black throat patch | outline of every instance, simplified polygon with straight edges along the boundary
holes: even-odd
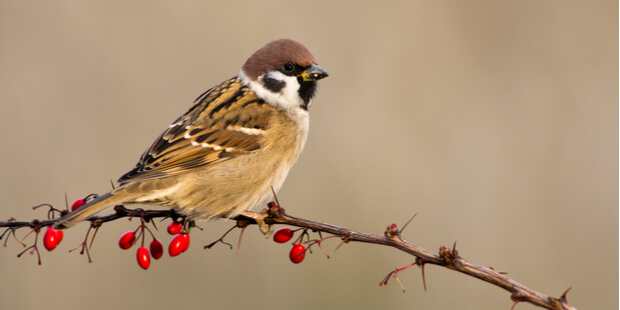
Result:
[[[298,81],[300,83],[300,87],[298,91],[300,97],[303,101],[304,103],[305,104],[301,107],[307,110],[310,102],[313,97],[315,96],[317,87],[317,83],[314,81],[305,81],[300,77],[299,76]]]

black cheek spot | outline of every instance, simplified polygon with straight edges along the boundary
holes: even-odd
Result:
[[[263,84],[265,88],[266,88],[272,92],[277,93],[281,91],[285,86],[285,82],[274,79],[273,78],[265,77],[263,80]]]

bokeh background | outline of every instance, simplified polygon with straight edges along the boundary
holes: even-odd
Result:
[[[111,182],[133,167],[143,150],[206,89],[236,74],[248,55],[276,38],[294,38],[307,46],[331,76],[320,83],[320,91],[312,107],[311,133],[305,150],[280,193],[280,200],[290,214],[380,235],[389,223],[402,224],[415,213],[419,214],[403,236],[431,251],[457,242],[463,258],[507,272],[513,279],[539,292],[557,297],[570,286],[569,301],[580,309],[618,309],[618,1],[468,1],[438,1],[0,1],[0,218],[45,218],[45,211],[32,211],[31,206],[47,202],[63,208],[65,191],[71,201],[93,192],[103,193]],[[246,232],[239,255],[222,245],[206,252],[201,246],[211,242],[233,224],[227,220],[201,224],[205,231],[193,231],[191,250],[176,258],[163,257],[144,272],[135,264],[135,250],[123,251],[116,246],[119,235],[136,227],[136,222],[116,221],[100,231],[92,251],[94,262],[88,265],[86,257],[66,252],[83,240],[86,224],[65,232],[65,239],[55,252],[42,251],[43,266],[36,266],[36,257],[15,258],[21,247],[12,239],[0,252],[0,308],[5,309],[203,309],[510,309],[508,292],[460,274],[429,265],[426,271],[428,290],[425,294],[417,267],[399,274],[408,292],[403,293],[395,281],[379,288],[379,282],[390,270],[412,263],[412,258],[391,248],[353,243],[334,251],[338,241],[324,242],[331,259],[316,251],[298,266],[288,262],[288,247],[265,239],[254,227]],[[166,244],[171,238],[162,230],[158,235]],[[227,240],[236,244],[237,232]],[[526,304],[516,309],[535,309]]]

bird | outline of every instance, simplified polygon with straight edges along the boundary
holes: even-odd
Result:
[[[231,218],[245,211],[250,211],[270,201],[282,186],[289,171],[303,150],[309,131],[309,108],[317,90],[317,81],[327,77],[328,73],[318,65],[314,57],[305,46],[291,39],[280,39],[271,42],[259,49],[248,58],[237,75],[206,91],[196,99],[190,109],[170,125],[165,130],[142,155],[134,168],[119,178],[117,187],[59,218],[53,226],[57,229],[65,229],[87,220],[96,214],[113,206],[129,204],[146,204],[168,207],[191,220],[208,220],[216,218]]]

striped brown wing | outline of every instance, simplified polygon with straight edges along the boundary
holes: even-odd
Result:
[[[238,78],[233,78],[205,92],[197,99],[195,105],[166,130],[141,157],[136,167],[119,179],[120,183],[164,177],[211,165],[215,165],[236,156],[240,156],[254,152],[260,149],[262,144],[263,133],[269,124],[272,108],[261,100],[248,88],[242,84]]]

